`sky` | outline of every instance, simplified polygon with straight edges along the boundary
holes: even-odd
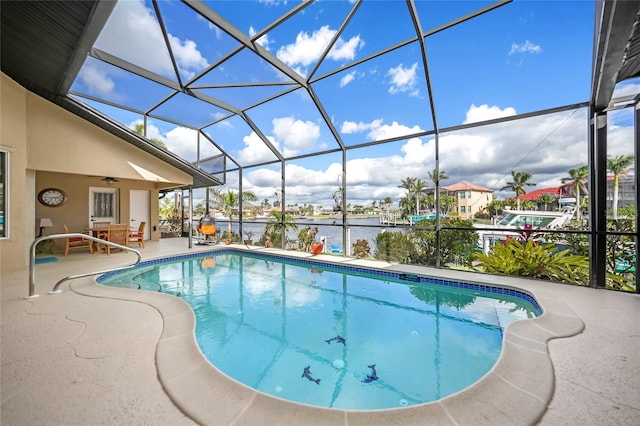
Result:
[[[582,108],[493,125],[448,131],[452,127],[589,101],[590,92],[595,2],[584,0],[560,1],[517,0],[443,30],[442,26],[491,4],[485,1],[415,1],[415,9],[424,39],[424,48],[417,39],[409,8],[404,0],[327,1],[303,2],[270,0],[206,1],[199,12],[179,1],[158,1],[157,6],[141,0],[119,1],[94,46],[96,54],[87,58],[72,87],[73,96],[133,129],[147,113],[147,137],[161,140],[173,152],[190,162],[226,154],[228,170],[243,166],[243,187],[272,202],[281,191],[281,169],[278,156],[295,159],[286,162],[286,203],[330,205],[342,175],[342,154],[336,149],[385,140],[394,141],[346,151],[347,202],[366,206],[390,196],[396,203],[406,192],[398,186],[404,178],[415,177],[430,182],[428,173],[434,170],[437,143],[440,167],[449,177],[442,185],[466,181],[494,190],[500,198],[514,195],[500,189],[509,182],[512,170],[532,172],[536,189],[558,185],[569,170],[587,164],[587,110]],[[615,155],[634,153],[630,110],[610,114],[608,153]],[[616,97],[640,92],[640,82],[630,81],[616,87]],[[240,44],[236,38],[252,41],[268,60]],[[227,173],[225,188],[237,188],[238,172]],[[126,69],[143,69],[156,81],[150,81]],[[327,152],[317,158],[300,157],[317,152]],[[127,62],[109,64],[111,55]]]

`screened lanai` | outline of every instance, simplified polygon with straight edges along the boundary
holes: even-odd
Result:
[[[580,258],[580,278],[555,277],[551,279],[638,293],[637,139],[638,69],[637,4],[632,2],[428,1],[140,1],[106,2],[10,2],[2,5],[2,70],[24,86],[193,175],[195,183],[164,196],[179,213],[182,233],[201,215],[210,214],[237,242],[252,234],[259,245],[269,236],[279,248],[301,249],[302,230],[317,228],[326,252],[433,266],[502,273],[478,264],[475,255],[483,250],[482,232],[545,242]],[[573,207],[571,219],[560,228],[495,228],[497,216],[510,210],[556,211]],[[227,195],[237,193],[237,201],[224,210]]]

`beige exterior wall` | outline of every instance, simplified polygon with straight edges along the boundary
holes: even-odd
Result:
[[[36,223],[39,218],[45,217],[51,219],[54,226],[45,230],[45,234],[49,235],[64,232],[63,226],[65,223],[71,232],[83,232],[90,224],[89,188],[93,187],[117,189],[119,193],[118,201],[118,222],[126,224],[131,223],[130,212],[130,190],[150,190],[150,221],[147,225],[150,231],[150,237],[152,241],[156,241],[160,238],[159,223],[159,217],[158,192],[153,183],[121,179],[112,186],[108,186],[98,177],[50,172],[36,172],[35,198],[42,189],[51,187],[62,189],[68,196],[67,202],[59,207],[47,207],[36,201],[35,206],[35,216],[33,224],[33,236],[37,235],[39,231]],[[61,240],[56,243],[55,252],[63,251],[64,244]]]
[[[492,200],[492,194],[489,192],[484,192],[469,190],[464,191],[459,191],[455,193],[457,200],[457,209],[460,218],[472,219],[477,212],[482,211],[487,204]],[[461,197],[460,193],[465,193],[464,198]],[[464,206],[464,214],[462,211]]]
[[[31,225],[34,215],[34,185],[33,173],[29,173],[27,169],[27,132],[26,95],[25,90],[2,74],[0,82],[0,147],[9,152],[9,168],[8,209],[5,213],[7,220],[6,224],[8,234],[8,238],[0,238],[0,272],[6,272],[28,264],[28,245],[33,239],[33,229]]]
[[[39,231],[36,225],[36,218],[47,217],[52,219],[55,227],[46,229],[47,234],[64,232],[62,225],[66,223],[72,232],[84,230],[89,223],[89,187],[107,187],[101,178],[107,176],[116,177],[120,181],[111,187],[119,189],[119,223],[129,223],[129,207],[130,189],[150,190],[150,212],[151,220],[148,225],[152,240],[158,240],[160,236],[158,225],[158,189],[185,186],[192,183],[191,176],[167,164],[150,154],[138,149],[96,126],[26,90],[5,75],[0,73],[0,147],[10,152],[10,169],[8,226],[9,236],[0,240],[0,267],[2,272],[28,267],[30,245]],[[55,187],[64,190],[69,198],[66,204],[55,208],[45,207],[37,201],[37,193],[45,187]],[[65,247],[62,241],[57,241],[55,251],[59,252]]]

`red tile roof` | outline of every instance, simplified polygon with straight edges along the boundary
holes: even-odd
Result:
[[[464,191],[469,190],[479,192],[494,192],[494,190],[483,187],[464,181],[460,181],[460,182],[447,186],[441,188],[448,191]]]
[[[535,201],[540,196],[544,194],[550,194],[559,197],[560,195],[564,196],[568,196],[570,191],[569,188],[573,186],[573,181],[557,187],[552,187],[534,190],[520,196],[520,200],[528,200]],[[514,196],[509,198],[515,198]]]

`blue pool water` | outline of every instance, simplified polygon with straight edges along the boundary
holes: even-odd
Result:
[[[192,306],[196,317],[196,338],[202,351],[212,364],[231,377],[255,389],[284,399],[323,407],[366,410],[408,406],[439,399],[469,386],[488,372],[500,355],[503,329],[512,321],[538,316],[540,311],[532,297],[516,291],[354,268],[337,268],[328,264],[226,250],[206,254],[144,263],[133,270],[101,277],[101,284],[160,291],[181,297]]]

